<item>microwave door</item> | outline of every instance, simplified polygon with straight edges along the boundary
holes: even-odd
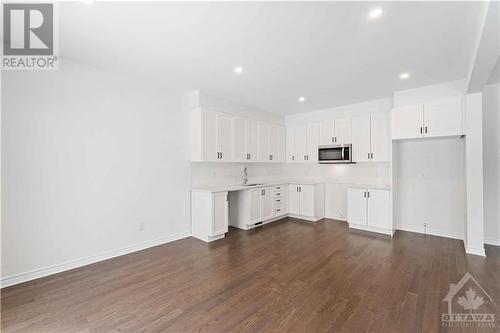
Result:
[[[339,148],[327,148],[319,149],[319,161],[325,163],[329,163],[342,162],[343,160],[344,153],[343,148],[337,147]]]

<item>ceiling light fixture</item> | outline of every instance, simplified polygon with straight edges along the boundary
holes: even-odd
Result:
[[[243,72],[243,68],[239,66],[237,66],[233,69],[234,73],[238,74],[241,74]]]
[[[304,102],[305,101],[305,97],[299,97],[298,100],[300,102]]]
[[[369,12],[369,16],[367,16],[371,19],[374,19],[380,17],[383,12],[384,11],[380,8],[376,8],[374,9]]]
[[[400,74],[400,79],[404,79],[402,80],[409,78],[409,73],[405,72]]]

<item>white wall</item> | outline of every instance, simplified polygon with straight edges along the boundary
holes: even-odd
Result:
[[[395,192],[395,223],[397,229],[406,230],[463,239],[466,216],[465,154],[465,146],[464,139],[458,138],[443,138],[407,141],[398,141],[393,144],[395,148],[394,162],[397,181]],[[455,96],[464,96],[465,90],[465,80],[460,80],[440,84],[402,91],[394,92],[394,106],[396,107]]]
[[[492,84],[484,87],[483,94],[483,147],[484,207],[484,231],[486,243],[500,246],[500,84]]]
[[[37,277],[189,235],[190,230],[189,207],[190,173],[189,150],[189,114],[186,110],[187,93],[169,93],[160,87],[133,78],[117,76],[63,60],[58,71],[3,72],[2,80],[2,284],[6,285]]]

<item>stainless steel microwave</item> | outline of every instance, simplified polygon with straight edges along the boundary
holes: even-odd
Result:
[[[347,144],[345,145],[336,145],[318,146],[318,159],[319,163],[325,164],[332,163],[352,163],[352,144]]]

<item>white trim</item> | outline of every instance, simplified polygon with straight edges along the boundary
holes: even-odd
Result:
[[[387,235],[392,237],[393,235],[393,231],[392,229],[388,229],[380,228],[364,225],[355,224],[349,223],[349,228],[352,229],[362,230],[365,231],[377,233]]]
[[[483,248],[467,247],[466,249],[466,253],[469,254],[481,256],[486,257],[484,246]]]
[[[58,273],[66,271],[84,266],[101,261],[124,255],[156,246],[192,236],[190,232],[184,232],[157,239],[140,243],[135,245],[124,247],[117,249],[104,252],[99,254],[65,262],[63,263],[37,269],[23,273],[17,274],[11,276],[3,277],[0,282],[1,289],[2,288],[10,286],[36,279]]]
[[[425,233],[423,227],[419,226],[407,225],[397,224],[395,229],[399,230],[411,232],[436,236],[455,239],[463,240],[464,238],[463,234],[445,231],[440,230],[436,229],[427,228]]]
[[[288,214],[287,217],[304,220],[312,222],[316,222],[322,219],[324,218],[312,217],[305,216],[293,214]]]
[[[493,238],[491,237],[485,237],[485,244],[493,245],[498,246],[500,246],[500,239]]]

